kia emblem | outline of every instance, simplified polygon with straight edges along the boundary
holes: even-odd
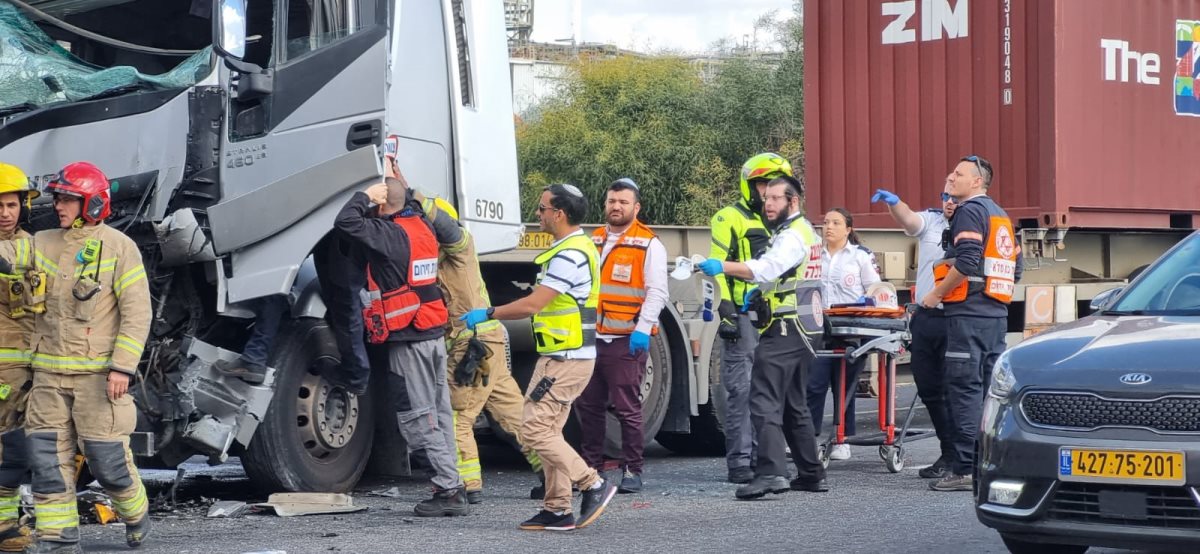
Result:
[[[1140,385],[1148,383],[1153,379],[1150,375],[1142,373],[1130,373],[1121,376],[1119,380],[1121,383],[1129,385]]]

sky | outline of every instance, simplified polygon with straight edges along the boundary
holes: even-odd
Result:
[[[777,10],[781,19],[791,15],[793,0],[577,0],[582,7],[582,37],[576,36],[577,41],[609,43],[624,48],[639,51],[672,50],[687,53],[707,51],[713,42],[723,38],[732,38],[741,43],[745,35],[753,35],[753,21],[772,10]],[[533,40],[540,42],[551,42],[572,37],[573,0],[535,0]],[[770,37],[759,37],[759,42],[770,41]]]

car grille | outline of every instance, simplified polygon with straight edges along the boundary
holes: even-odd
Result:
[[[1047,518],[1056,520],[1091,523],[1119,524],[1135,526],[1174,529],[1200,529],[1200,510],[1187,487],[1155,487],[1110,485],[1064,482],[1059,484],[1047,512]],[[1146,519],[1128,518],[1109,515],[1101,516],[1099,496],[1102,490],[1146,493]]]
[[[1130,400],[1108,399],[1091,394],[1034,392],[1025,395],[1021,402],[1022,411],[1029,422],[1035,425],[1061,428],[1090,429],[1102,427],[1141,427],[1163,432],[1186,433],[1200,433],[1200,397],[1170,396],[1152,400]]]

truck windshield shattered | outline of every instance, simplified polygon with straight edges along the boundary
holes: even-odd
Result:
[[[213,56],[211,47],[204,48],[188,57],[169,71],[156,75],[144,73],[129,64],[104,68],[87,62],[71,54],[13,5],[0,2],[0,117],[60,103],[83,101],[130,93],[134,91],[180,89],[192,86],[211,72]]]

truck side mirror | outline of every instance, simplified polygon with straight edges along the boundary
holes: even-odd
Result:
[[[214,5],[213,23],[214,43],[216,48],[224,57],[239,60],[244,57],[246,48],[246,0],[218,0]]]

